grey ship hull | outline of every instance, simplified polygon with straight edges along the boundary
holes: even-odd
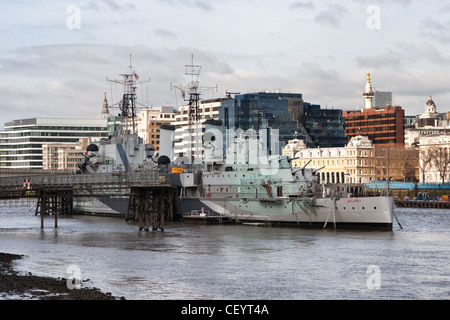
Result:
[[[75,198],[74,201],[74,210],[79,213],[88,215],[105,216],[117,217],[121,217],[125,218],[127,211],[129,198],[125,196],[119,196],[117,197],[97,197]]]
[[[213,198],[182,198],[177,200],[181,215],[185,215],[194,210],[203,210],[217,213],[238,223],[253,222],[269,223],[273,225],[311,227],[324,227],[326,222],[327,227],[333,227],[336,222],[336,227],[383,229],[392,230],[393,224],[393,205],[392,197],[379,197],[365,198],[342,198],[336,201],[334,214],[331,207],[335,204],[331,198],[316,199],[314,204],[309,207],[303,200],[282,198],[269,200],[265,199],[235,199]],[[104,197],[102,198],[81,198],[77,200],[76,207],[78,211],[91,215],[110,216],[125,218],[129,201],[127,197]]]
[[[334,227],[349,227],[393,230],[393,211],[394,205],[392,197],[364,197],[362,198],[342,198],[334,202],[332,198],[302,199],[276,198],[272,199],[245,199],[223,198],[186,198],[180,199],[180,207],[183,213],[187,214],[192,210],[199,210],[203,208],[208,211],[214,212],[240,223],[253,222],[268,223],[272,225],[314,227]]]

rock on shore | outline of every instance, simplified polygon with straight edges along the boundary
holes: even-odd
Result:
[[[30,274],[23,275],[16,272],[13,268],[14,261],[22,258],[24,256],[14,254],[4,253],[0,253],[0,300],[6,300],[10,299],[17,300],[115,300],[124,299],[123,297],[119,298],[115,297],[108,293],[104,293],[96,288],[91,288],[71,289],[67,288],[66,279],[57,279],[37,276]]]

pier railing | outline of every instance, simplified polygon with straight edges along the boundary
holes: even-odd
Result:
[[[392,190],[401,190],[422,189],[450,189],[450,182],[440,183],[423,183],[405,182],[389,181],[389,188]],[[388,189],[388,181],[372,181],[368,184],[364,185],[364,189]]]
[[[138,184],[145,185],[165,185],[170,184],[170,175],[156,171],[139,171],[141,172],[117,173],[93,174],[71,174],[56,175],[58,174],[25,176],[4,177],[0,178],[0,189],[34,188],[39,187],[51,187],[74,186],[94,186],[98,185],[102,186],[111,185],[129,186]]]
[[[139,221],[139,230],[144,229],[148,231],[151,223],[153,230],[160,228],[164,231],[164,215],[173,220],[174,206],[173,190],[171,186],[171,176],[166,171],[153,170],[147,171],[120,173],[94,174],[47,174],[27,176],[14,176],[0,177],[0,199],[6,199],[37,198],[36,215],[41,214],[41,228],[44,228],[44,215],[53,215],[55,219],[55,227],[57,227],[57,215],[74,215],[74,197],[105,197],[115,196],[128,197],[128,208],[126,214],[128,220],[134,219]]]

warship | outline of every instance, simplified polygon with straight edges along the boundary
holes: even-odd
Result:
[[[394,210],[394,200],[392,196],[365,197],[356,197],[349,193],[345,184],[337,185],[327,185],[319,183],[317,174],[322,168],[314,169],[305,167],[293,168],[289,157],[270,153],[263,148],[257,147],[260,133],[244,132],[239,135],[223,150],[214,145],[223,138],[210,133],[222,132],[219,121],[213,121],[218,127],[210,132],[206,130],[200,131],[204,152],[198,160],[191,154],[179,155],[178,159],[173,159],[168,155],[160,155],[155,161],[151,146],[143,143],[134,130],[129,130],[130,126],[134,127],[136,93],[133,72],[130,65],[130,74],[123,75],[125,91],[120,106],[122,127],[118,135],[90,145],[80,166],[82,174],[98,174],[110,172],[158,176],[164,175],[171,184],[176,195],[178,215],[188,220],[200,219],[205,221],[251,223],[277,226],[336,227],[374,228],[391,230],[393,226]],[[86,213],[125,216],[128,200],[127,196],[114,196],[80,200],[73,206]],[[184,98],[188,93],[189,127],[185,130],[201,127],[205,122],[200,119],[198,109],[200,98],[198,79],[192,81],[183,93]],[[167,170],[161,170],[160,163],[165,165]],[[195,65],[189,65],[189,69],[194,70]]]
[[[345,185],[325,185],[318,182],[316,169],[304,168],[293,169],[291,163],[292,159],[285,156],[270,157],[266,164],[251,162],[247,154],[246,160],[232,164],[226,163],[209,171],[179,173],[181,184],[179,188],[179,207],[187,217],[191,211],[201,209],[206,212],[213,213],[213,217],[219,216],[239,223],[257,223],[280,226],[287,225],[318,227],[334,226],[364,228],[392,229],[394,204],[393,197],[389,196],[369,197],[355,197],[349,192]],[[242,147],[242,142],[237,144]]]
[[[110,185],[111,189],[102,196],[95,197],[91,195],[87,197],[77,197],[74,201],[74,210],[83,214],[125,217],[128,207],[128,199],[126,185],[135,182],[151,182],[158,178],[155,169],[157,165],[152,159],[155,149],[153,145],[144,143],[142,138],[137,135],[137,99],[136,90],[139,84],[145,81],[140,81],[132,65],[131,54],[129,72],[121,75],[122,79],[118,80],[108,80],[123,87],[122,99],[117,103],[118,115],[111,115],[108,109],[115,106],[108,106],[105,92],[102,116],[108,117],[108,137],[91,143],[87,148],[78,167],[78,173],[89,177],[94,185],[100,182],[103,186]]]

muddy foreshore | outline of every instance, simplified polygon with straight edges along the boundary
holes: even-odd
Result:
[[[30,273],[26,274],[20,274],[14,270],[13,265],[15,260],[21,259],[24,256],[14,254],[4,253],[0,253],[0,300],[124,300],[124,297],[115,297],[108,293],[102,293],[99,289],[88,287],[84,288],[83,286],[79,289],[74,289],[70,290],[67,286],[66,279],[62,278],[58,279],[36,276]]]

